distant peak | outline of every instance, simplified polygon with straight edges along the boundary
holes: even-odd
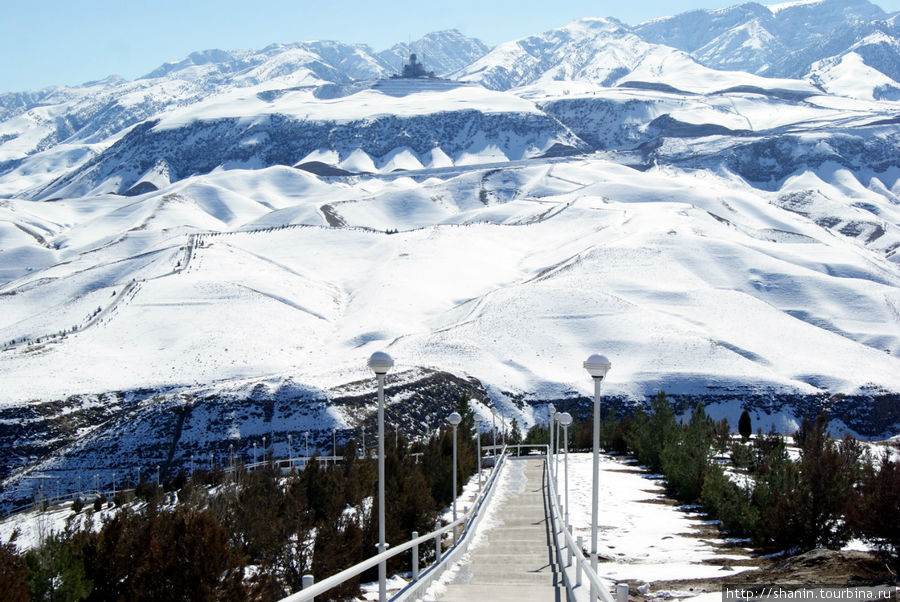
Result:
[[[783,10],[806,5],[822,4],[827,0],[793,0],[795,1],[765,5],[773,14],[777,14]]]
[[[612,34],[628,30],[628,26],[615,18],[607,17],[588,17],[575,20],[555,31],[565,31],[575,35],[579,34],[584,35],[594,36],[600,33],[608,33]]]
[[[617,29],[622,27],[625,25],[620,21],[612,17],[585,17],[574,21],[569,25],[577,25],[594,29]]]

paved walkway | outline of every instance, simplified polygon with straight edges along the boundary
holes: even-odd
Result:
[[[546,479],[543,460],[508,458],[505,470],[510,473],[503,476],[510,479],[509,493],[504,499],[496,501],[499,505],[494,515],[498,524],[485,530],[486,540],[478,544],[469,551],[469,561],[461,564],[454,580],[437,599],[445,602],[486,601],[495,602],[562,601],[565,596],[565,589],[550,547]]]

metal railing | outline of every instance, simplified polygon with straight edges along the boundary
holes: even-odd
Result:
[[[465,511],[463,516],[452,522],[423,536],[413,533],[413,539],[390,550],[377,554],[366,560],[348,568],[317,583],[313,582],[312,576],[305,574],[303,589],[282,599],[281,602],[302,602],[314,600],[315,597],[400,554],[412,550],[412,559],[411,564],[413,580],[390,599],[396,601],[412,599],[435,581],[445,569],[456,562],[468,544],[468,537],[474,529],[481,515],[480,510],[493,494],[495,482],[506,457],[506,449],[504,448],[486,484],[472,506]],[[435,562],[424,571],[420,572],[418,564],[420,545],[432,542],[435,546]],[[454,542],[450,549],[442,553],[442,537],[449,532],[453,533]],[[458,536],[455,529],[465,526]]]
[[[549,453],[546,457],[550,503],[550,517],[557,563],[561,571],[569,601],[582,600],[591,600],[591,593],[583,585],[583,574],[591,585],[590,590],[597,592],[597,598],[605,602],[628,602],[628,584],[616,584],[616,599],[613,600],[608,587],[592,568],[590,560],[582,551],[582,537],[574,538],[571,532],[571,527],[565,524],[559,496],[557,492],[556,474],[553,469],[554,464]]]

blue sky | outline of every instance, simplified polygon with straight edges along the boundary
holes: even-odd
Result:
[[[143,75],[163,63],[181,59],[192,51],[212,48],[231,49],[260,48],[270,43],[322,39],[367,43],[378,51],[435,30],[455,28],[467,35],[494,44],[554,28],[581,17],[615,17],[630,24],[698,8],[718,8],[738,4],[737,0],[644,0],[628,2],[597,0],[558,0],[535,2],[508,0],[396,1],[220,0],[216,2],[185,0],[122,1],[118,0],[3,0],[0,17],[0,92],[29,90],[56,84],[74,85],[116,74],[131,79]],[[900,11],[900,0],[879,0],[874,2],[887,11]]]

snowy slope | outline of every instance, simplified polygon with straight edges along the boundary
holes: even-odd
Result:
[[[347,436],[371,419],[373,387],[364,361],[375,349],[387,349],[398,361],[389,408],[406,432],[423,433],[440,422],[463,392],[525,426],[535,423],[532,401],[588,399],[593,391],[580,366],[588,353],[606,352],[614,366],[604,390],[622,409],[664,389],[682,403],[707,402],[713,415],[729,417],[747,406],[787,429],[801,415],[827,409],[845,430],[872,437],[895,434],[900,426],[900,133],[890,77],[871,63],[878,49],[889,64],[892,37],[863,36],[819,59],[808,81],[713,69],[683,51],[645,41],[634,29],[610,19],[584,19],[557,30],[500,45],[457,73],[465,81],[369,79],[387,67],[364,47],[325,42],[272,46],[259,52],[199,52],[132,83],[115,80],[0,99],[0,397],[0,505],[26,493],[29,476],[54,472],[74,487],[79,470],[124,470],[137,461],[182,466],[193,453],[209,455],[232,443],[247,457],[251,443],[307,428],[323,441],[334,427]],[[724,11],[738,29],[719,41],[740,56],[766,37],[740,15],[788,15],[813,4],[770,10],[763,7]],[[431,39],[452,61],[481,51],[451,32]]]
[[[11,386],[4,393],[6,401],[63,396],[68,391],[92,392],[287,373],[302,375],[303,381],[330,386],[362,375],[363,360],[375,347],[389,347],[401,363],[469,374],[499,390],[542,396],[562,395],[578,383],[578,359],[600,346],[619,358],[610,390],[640,396],[661,387],[676,391],[738,385],[782,390],[852,392],[868,382],[897,390],[899,279],[896,267],[847,238],[837,238],[805,216],[778,206],[779,195],[763,193],[733,179],[668,169],[643,173],[596,159],[468,174],[420,185],[408,178],[327,186],[300,174],[311,195],[300,202],[331,206],[331,215],[365,230],[310,227],[196,237],[186,262],[187,233],[234,228],[241,223],[275,225],[269,209],[290,204],[276,185],[261,196],[227,192],[243,179],[278,181],[296,172],[230,172],[230,183],[216,176],[115,208],[90,227],[93,232],[127,230],[125,236],[84,244],[76,257],[3,287],[0,341],[47,336],[85,319],[95,307],[113,306],[98,323],[36,352],[20,344],[0,355],[0,368]],[[322,214],[281,210],[284,217],[322,225]],[[112,295],[133,280],[137,282],[122,302]],[[76,232],[60,240],[63,250],[77,241]],[[38,375],[52,369],[58,378],[43,381]],[[833,349],[825,357],[812,350]]]
[[[900,41],[893,39],[886,40],[881,35],[868,38],[843,54],[814,63],[807,77],[816,85],[832,94],[867,100],[900,100],[900,83],[869,65],[859,51],[873,46],[877,47],[883,44],[900,49]]]
[[[383,80],[340,87],[332,86],[274,91],[270,93],[234,91],[136,126],[113,146],[43,187],[22,194],[43,199],[104,193],[131,194],[152,190],[194,174],[208,173],[216,169],[240,167],[260,168],[275,165],[302,165],[313,161],[355,170],[388,172],[437,164],[445,165],[502,162],[540,155],[555,147],[586,151],[587,146],[557,121],[540,112],[531,102],[511,94],[490,91],[478,86],[442,81]]]

